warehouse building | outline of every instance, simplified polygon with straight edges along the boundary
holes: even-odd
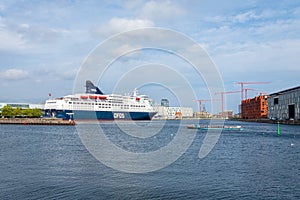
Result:
[[[300,86],[274,93],[269,95],[271,96],[268,99],[268,118],[276,120],[278,119],[281,120],[300,120]]]

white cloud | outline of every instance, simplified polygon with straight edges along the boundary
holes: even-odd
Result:
[[[29,73],[26,71],[19,69],[9,69],[3,72],[0,72],[0,78],[4,79],[5,80],[18,80],[25,79],[29,77]]]
[[[300,16],[300,7],[296,7],[293,12],[293,15],[298,16]]]
[[[112,18],[109,23],[109,26],[113,29],[117,31],[121,31],[130,30],[137,28],[153,26],[154,24],[152,21],[143,19],[134,19],[116,18]]]
[[[251,10],[244,12],[238,13],[238,14],[234,16],[231,16],[227,19],[230,20],[236,23],[245,23],[252,20],[267,20],[269,19],[278,17],[283,16],[288,12],[284,10],[273,10],[267,9],[260,12],[259,12],[255,10]]]
[[[246,80],[251,77],[257,79],[264,80],[266,79],[271,80],[278,79],[278,74],[281,74],[281,78],[285,78],[289,72],[295,72],[295,77],[300,71],[299,65],[300,61],[299,57],[300,53],[299,44],[300,46],[300,40],[295,39],[293,40],[289,40],[284,40],[272,42],[260,43],[251,42],[243,44],[238,44],[228,43],[223,45],[219,47],[219,52],[212,56],[218,67],[219,67],[226,79],[236,77],[236,79],[242,79]],[[269,76],[274,73],[279,73],[275,76]]]
[[[64,80],[74,80],[77,74],[78,70],[79,69],[73,69],[69,70],[66,70],[62,73],[58,75]]]
[[[0,11],[6,10],[5,9],[5,5],[1,4],[0,5]]]
[[[285,11],[280,11],[276,12],[271,10],[265,10],[258,14],[252,11],[244,12],[243,14],[220,17],[219,15],[209,20],[214,20],[215,24],[211,27],[200,31],[197,36],[201,38],[201,42],[207,43],[210,49],[208,50],[213,54],[218,51],[223,49],[219,47],[225,47],[228,43],[229,50],[231,49],[229,45],[237,46],[241,47],[241,45],[247,48],[244,44],[255,43],[273,43],[274,41],[278,41],[291,39],[295,39],[299,38],[300,25],[300,21],[298,18],[282,17],[277,17],[287,12]],[[241,25],[242,21],[245,24]]]
[[[260,11],[255,10],[251,9],[252,10],[247,10],[243,12],[240,12],[236,14],[226,15],[219,15],[207,17],[206,16],[205,21],[210,22],[216,23],[220,23],[228,25],[237,24],[235,23],[241,24],[249,22],[252,20],[253,21],[266,20],[278,17],[283,16],[288,12],[284,10],[279,11],[277,10],[272,10],[268,9]]]
[[[22,38],[30,43],[34,42],[35,43],[52,43],[58,41],[58,40],[63,38],[65,35],[69,33],[69,31],[63,29],[51,28],[47,26],[37,25],[32,25],[25,23],[24,23],[17,26],[15,32],[17,32]]]
[[[241,13],[235,16],[234,15],[234,19],[238,22],[243,23],[253,19],[256,20],[260,18],[259,14],[258,16],[252,9],[252,11],[244,12],[246,13]]]
[[[78,65],[74,62],[64,62],[57,65],[53,66],[53,64],[48,64],[46,65],[44,64],[37,68],[36,69],[34,72],[33,70],[34,76],[39,78],[35,80],[45,79],[49,79],[47,80],[53,79],[62,81],[67,80],[74,80],[76,76],[79,69],[77,69],[79,68],[74,66]]]
[[[97,34],[104,35],[109,35],[118,33],[135,29],[139,28],[148,27],[153,27],[154,25],[155,24],[151,21],[146,19],[132,19],[113,17],[108,23],[101,25],[99,29],[97,30],[96,31]]]
[[[35,50],[38,52],[45,51],[45,48],[41,49],[41,45],[46,45],[50,44],[51,45],[55,43],[63,41],[62,39],[69,33],[67,30],[61,29],[50,28],[46,26],[36,25],[32,25],[28,23],[20,23],[9,21],[4,18],[0,18],[0,42],[1,40],[0,50],[12,52],[17,51],[22,52],[22,51],[27,53]]]
[[[125,8],[132,10],[135,9],[140,9],[144,3],[144,1],[142,0],[132,0],[128,1],[125,1],[124,4]]]
[[[263,36],[267,36],[269,40],[270,39],[282,37],[297,37],[299,33],[300,29],[300,20],[298,19],[287,19],[283,20],[275,20],[277,21],[267,23],[263,22],[257,27],[253,27],[249,28],[249,31],[253,34]]]
[[[106,36],[118,33],[135,29],[140,28],[148,27],[152,27],[155,25],[154,21],[158,21],[158,22],[170,19],[175,20],[173,19],[177,17],[182,16],[185,12],[181,7],[174,2],[168,0],[164,1],[148,1],[145,3],[139,0],[135,0],[137,1],[132,1],[125,3],[124,7],[128,9],[132,12],[137,14],[135,18],[127,18],[115,17],[111,18],[108,22],[103,24],[93,32],[98,35],[102,35]]]
[[[15,32],[8,30],[6,24],[2,23],[0,23],[0,42],[1,40],[0,50],[6,50],[10,51],[21,50],[25,49],[29,47],[23,39],[21,35]]]
[[[141,10],[140,13],[141,16],[149,19],[158,20],[173,19],[184,14],[185,12],[182,8],[177,5],[175,1],[163,0],[165,1],[148,1]]]

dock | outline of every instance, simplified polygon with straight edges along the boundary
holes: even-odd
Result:
[[[66,126],[71,126],[75,125],[75,122],[56,118],[0,118],[0,126],[1,124],[20,125],[49,125]]]

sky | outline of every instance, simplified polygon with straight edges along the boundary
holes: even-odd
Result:
[[[54,98],[73,93],[75,80],[91,53],[104,42],[117,35],[129,31],[149,27],[157,27],[176,32],[190,38],[199,45],[211,60],[223,81],[225,91],[239,91],[241,86],[235,82],[269,82],[266,84],[249,84],[244,87],[249,88],[248,97],[253,97],[263,92],[269,94],[300,85],[299,77],[300,71],[300,1],[294,0],[275,1],[271,0],[231,0],[225,1],[209,0],[146,1],[142,0],[122,1],[78,1],[74,0],[28,1],[0,0],[0,102],[17,102],[44,103],[50,92]],[[200,109],[194,99],[208,99],[212,98],[208,92],[206,77],[196,76],[191,66],[177,55],[166,51],[156,49],[140,50],[136,52],[131,52],[114,60],[107,70],[104,76],[96,83],[104,93],[120,92],[124,94],[132,91],[136,87],[159,103],[161,98],[168,98],[171,105],[179,105],[191,107],[196,111]],[[124,84],[116,90],[116,85],[124,75],[132,73],[136,67],[145,65],[162,66],[168,66],[170,72],[152,74],[158,79],[149,84],[152,73],[147,76],[148,83],[142,85]],[[168,79],[172,75],[172,70],[186,80],[194,92],[195,96],[187,96],[181,101],[176,98],[176,92],[172,88],[180,88],[183,84],[181,79],[176,75],[166,84],[159,83],[159,77]],[[241,99],[241,93],[226,94],[226,109],[238,112],[238,105]],[[123,40],[115,50],[121,51],[129,49],[130,43]],[[182,41],[170,38],[169,44],[180,46]],[[141,79],[146,76],[141,72],[131,79]],[[209,110],[210,105],[208,101],[204,106]],[[132,36],[131,40],[139,40]]]

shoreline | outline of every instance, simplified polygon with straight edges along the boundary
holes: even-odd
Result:
[[[72,126],[76,125],[76,123],[73,119],[72,121],[60,119],[61,118],[0,118],[0,126],[1,124],[12,125],[51,125]],[[295,125],[300,125],[300,121],[298,120],[280,120],[260,119],[246,119],[232,118],[230,119],[226,119],[224,120],[235,121],[245,122],[258,123],[263,123],[276,124],[279,122],[280,124]],[[182,119],[152,119],[153,121],[166,120],[202,120],[206,118],[184,118]],[[208,118],[211,120],[217,120],[219,119],[214,119]]]
[[[0,126],[1,124],[12,125],[51,125],[70,126],[74,126],[75,124],[75,122],[73,121],[69,121],[61,119],[55,118],[0,118]]]
[[[277,124],[279,122],[280,124],[291,125],[300,125],[300,121],[298,120],[279,120],[263,119],[244,119],[232,118],[234,119],[230,119],[228,120],[235,121],[247,122],[258,123],[262,123]]]

